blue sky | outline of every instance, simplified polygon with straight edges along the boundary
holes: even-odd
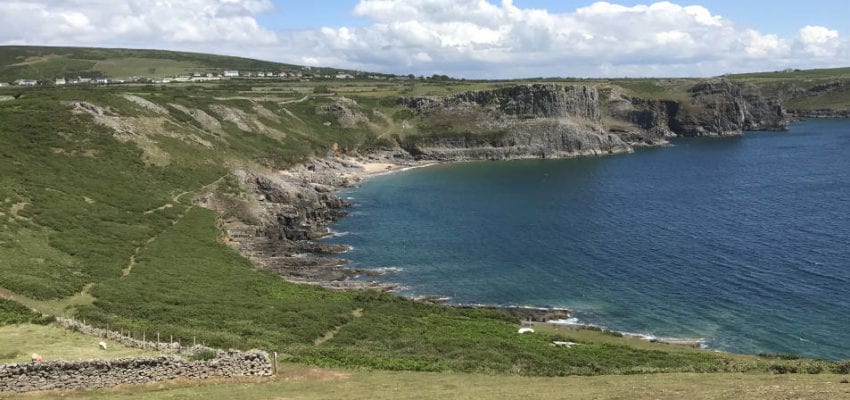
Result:
[[[732,19],[737,25],[789,36],[805,25],[826,25],[846,35],[850,33],[850,0],[820,0],[798,1],[779,0],[771,1],[757,0],[702,0],[678,2],[683,5],[695,4],[704,6],[714,13]],[[305,29],[321,27],[360,26],[368,24],[369,20],[351,14],[359,0],[324,0],[319,7],[316,2],[289,0],[274,0],[275,10],[259,18],[263,24],[278,29]],[[523,8],[531,8],[546,9],[554,13],[570,12],[593,3],[593,1],[519,0],[514,0],[514,5]],[[650,4],[654,1],[625,0],[617,1],[609,0],[609,2],[630,6],[641,4]]]
[[[736,72],[769,71],[791,68],[850,67],[850,0],[770,1],[732,0],[673,0],[658,2],[630,0],[588,1],[482,0],[157,0],[4,0],[0,17],[0,44],[60,45],[170,49],[242,56],[289,63],[391,73],[424,75],[439,74],[471,78],[503,78],[553,76],[589,77],[710,76]]]

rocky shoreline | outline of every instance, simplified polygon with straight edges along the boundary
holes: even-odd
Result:
[[[257,268],[275,273],[288,281],[305,284],[312,284],[338,290],[371,289],[390,291],[398,289],[400,285],[372,280],[354,280],[358,277],[381,275],[382,271],[347,268],[347,261],[337,256],[349,250],[347,246],[322,243],[318,241],[332,234],[329,227],[332,222],[346,215],[350,203],[336,196],[336,191],[353,186],[368,176],[427,164],[409,159],[403,159],[387,162],[387,158],[370,160],[339,156],[312,160],[307,163],[287,170],[258,172],[241,169],[232,171],[242,191],[238,193],[214,191],[195,199],[196,204],[216,211],[220,214],[219,226],[225,233],[222,241],[250,260]]]
[[[728,136],[755,129],[786,129],[789,119],[779,100],[761,97],[755,88],[718,78],[695,86],[691,90],[691,104],[685,105],[669,101],[637,99],[618,93],[600,93],[595,87],[578,85],[532,84],[437,97],[398,98],[397,103],[409,109],[423,120],[421,129],[436,129],[436,136],[395,136],[396,145],[365,155],[344,155],[335,150],[323,158],[317,158],[287,170],[233,169],[232,174],[238,182],[239,191],[216,190],[195,200],[196,204],[218,211],[220,228],[226,233],[222,240],[263,270],[270,271],[291,282],[313,284],[340,290],[354,289],[399,290],[401,285],[375,280],[356,278],[380,275],[382,271],[348,268],[347,261],[339,256],[348,247],[318,242],[330,233],[329,224],[345,216],[350,204],[336,195],[337,191],[354,185],[371,175],[441,162],[594,156],[628,153],[636,146],[657,146],[667,144],[667,138],[678,136]],[[316,113],[334,113],[341,121],[357,120],[360,112],[355,102],[338,100],[331,109],[320,108]],[[606,118],[628,123],[628,130],[610,122]]]

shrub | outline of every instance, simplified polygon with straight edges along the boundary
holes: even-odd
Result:
[[[188,357],[190,361],[205,361],[212,360],[217,358],[217,352],[210,350],[205,350],[194,354]]]

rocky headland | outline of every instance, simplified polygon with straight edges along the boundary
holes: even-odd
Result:
[[[602,96],[596,87],[583,85],[532,84],[496,89],[461,93],[444,97],[415,97],[398,99],[398,103],[414,111],[422,120],[417,133],[398,138],[399,146],[416,158],[449,161],[479,159],[556,158],[592,155],[603,155],[632,152],[634,146],[666,144],[669,137],[718,136],[739,135],[748,130],[786,130],[790,120],[779,98],[762,96],[755,85],[737,83],[724,79],[714,79],[694,85],[689,91],[689,101],[658,100],[632,97],[611,89]]]
[[[369,165],[348,156],[313,160],[303,165],[283,171],[259,173],[240,169],[232,171],[243,191],[237,194],[214,191],[196,199],[196,204],[215,210],[221,215],[220,226],[226,233],[224,241],[254,263],[258,268],[273,272],[292,282],[315,284],[334,289],[364,289],[393,290],[396,285],[373,281],[349,279],[354,277],[377,275],[376,271],[346,268],[347,261],[335,256],[348,250],[346,246],[326,244],[317,241],[330,235],[329,224],[345,215],[350,204],[333,193],[339,189],[352,186],[372,172],[375,164],[385,167],[381,171],[396,169],[405,164],[374,163]]]

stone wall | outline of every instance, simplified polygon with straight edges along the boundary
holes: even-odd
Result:
[[[181,378],[198,379],[218,377],[265,376],[274,374],[273,361],[265,351],[254,350],[246,352],[232,350],[227,352],[201,345],[182,345],[178,342],[166,342],[142,340],[114,331],[94,327],[78,320],[57,317],[57,324],[84,334],[111,340],[129,347],[152,350],[170,355],[155,357],[139,357],[104,360],[67,361],[61,360],[38,363],[24,363],[0,365],[0,393],[108,387],[123,384],[137,384]],[[191,361],[177,355],[193,355],[202,353],[215,353],[216,359]]]
[[[52,361],[40,363],[27,363],[0,365],[0,392],[20,392],[90,388],[99,388],[125,384],[136,384],[184,378],[200,379],[218,377],[267,376],[273,373],[272,363],[267,353],[263,351],[251,351],[247,352],[232,351],[219,353],[217,358],[211,360],[189,361],[176,356],[125,358],[113,360],[96,360],[69,362],[65,361]]]
[[[86,335],[108,339],[129,347],[152,350],[164,353],[195,354],[207,351],[216,352],[220,350],[201,345],[193,344],[191,346],[174,341],[164,342],[160,340],[166,339],[171,340],[167,337],[163,337],[158,340],[155,334],[145,337],[145,341],[116,331],[99,328],[89,325],[82,321],[60,317],[56,319],[56,323],[65,328],[75,330]],[[142,336],[140,333],[136,336]]]

